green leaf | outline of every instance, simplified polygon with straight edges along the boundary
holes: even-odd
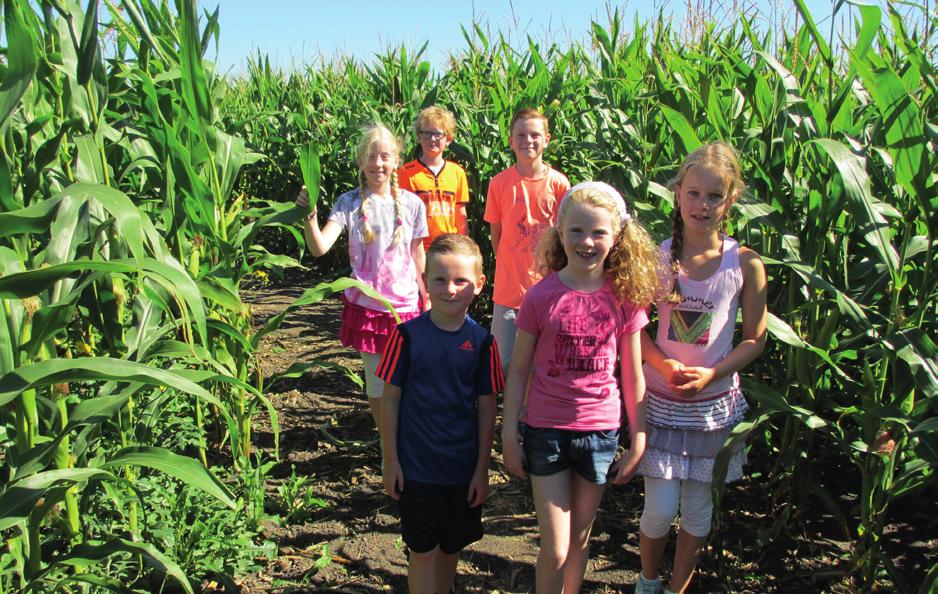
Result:
[[[829,138],[821,138],[810,141],[820,147],[833,161],[838,170],[851,206],[853,216],[868,243],[873,247],[880,260],[886,265],[893,283],[898,282],[898,255],[890,242],[888,232],[888,223],[875,207],[870,187],[870,180],[865,168],[863,159],[853,153],[841,143]]]
[[[65,484],[73,484],[97,478],[102,478],[117,481],[118,477],[105,470],[93,468],[72,468],[52,470],[37,473],[9,483],[0,495],[0,531],[5,530],[25,520],[36,504],[44,495],[46,491],[56,485]]]
[[[304,183],[307,189],[309,196],[309,209],[311,212],[315,208],[319,198],[321,177],[320,174],[320,161],[318,144],[314,142],[310,143],[299,148],[299,154],[301,171]]]
[[[107,178],[105,168],[100,149],[93,134],[85,134],[74,138],[74,142],[77,148],[77,160],[75,168],[75,179],[89,185],[99,184],[106,185]]]
[[[772,412],[749,412],[751,417],[741,422],[734,427],[716,456],[713,467],[713,478],[711,485],[714,501],[714,508],[717,509],[725,489],[725,480],[730,459],[743,445],[752,433],[766,423],[772,416]]]
[[[340,371],[346,378],[350,380],[360,388],[364,387],[364,383],[359,373],[344,365],[330,361],[317,360],[306,363],[295,362],[287,370],[272,374],[267,379],[268,385],[271,385],[278,380],[284,378],[297,378],[302,376],[309,370],[315,368],[334,370]]]
[[[923,433],[927,433],[938,432],[938,417],[930,417],[917,425],[911,432],[912,435],[919,435]]]
[[[932,432],[922,434],[918,435],[918,443],[914,448],[915,453],[921,458],[927,461],[930,465],[934,467],[938,466],[938,433]]]
[[[4,12],[3,17],[7,49],[4,63],[6,67],[0,87],[0,129],[6,128],[7,121],[22,98],[31,83],[37,68],[36,44],[32,28],[24,21],[22,11],[31,9],[26,3],[13,0],[4,0]]]
[[[213,146],[215,141],[214,134],[214,106],[209,92],[207,76],[202,61],[202,49],[198,23],[197,4],[196,0],[175,0],[178,17],[177,22],[179,26],[180,61],[183,73],[180,78],[184,103],[195,122],[206,145]]]
[[[781,413],[797,419],[810,429],[817,429],[827,425],[826,421],[807,409],[792,405],[779,393],[773,388],[762,383],[743,377],[741,381],[741,386],[745,394],[755,400],[763,412]]]
[[[917,387],[929,398],[938,398],[938,365],[936,361],[938,357],[938,347],[924,331],[918,328],[909,328],[889,337],[889,341],[897,348],[896,355],[909,365]]]
[[[323,282],[307,290],[281,313],[269,319],[265,324],[250,340],[255,349],[263,336],[279,327],[285,317],[291,312],[301,307],[319,302],[333,294],[353,287],[358,289],[366,295],[383,303],[399,324],[400,319],[390,302],[376,291],[372,286],[363,282],[346,277],[342,277],[332,282]]]
[[[804,0],[794,0],[796,8],[804,20],[805,24],[809,31],[820,53],[822,58],[830,68],[833,64],[830,46],[820,33],[808,8]],[[833,18],[832,14],[829,18]]]
[[[179,455],[163,448],[143,446],[123,448],[115,455],[107,459],[101,466],[105,468],[121,467],[125,465],[140,466],[158,470],[179,480],[192,487],[197,488],[214,497],[231,509],[236,509],[237,505],[230,490],[226,487],[208,470],[195,459]]]
[[[68,359],[57,358],[41,361],[18,368],[0,378],[0,406],[5,405],[26,390],[64,382],[91,381],[114,381],[137,382],[150,385],[174,388],[184,393],[191,394],[208,399],[214,399],[204,388],[176,373],[135,362],[104,357]]]
[[[98,38],[98,3],[94,1],[89,1],[83,24],[78,49],[77,81],[80,86],[86,86],[90,80],[99,55]]]
[[[659,108],[661,112],[671,127],[678,135],[683,143],[683,153],[689,153],[701,146],[702,143],[691,125],[682,113],[662,104]]]
[[[847,377],[844,371],[832,360],[828,351],[819,348],[809,344],[799,337],[788,324],[769,311],[767,322],[767,328],[769,333],[779,340],[791,346],[808,350],[822,359],[835,371],[842,377]]]
[[[861,26],[857,33],[853,51],[854,56],[854,60],[863,58],[872,46],[874,41],[880,30],[882,18],[882,13],[880,8],[875,2],[868,0],[847,0],[848,3],[856,7],[859,11],[861,15]]]
[[[178,564],[158,550],[151,544],[141,541],[131,541],[117,538],[103,543],[93,542],[81,544],[73,547],[70,552],[55,563],[84,568],[101,562],[117,553],[127,553],[141,556],[149,566],[173,579],[187,594],[195,594],[187,577]]]

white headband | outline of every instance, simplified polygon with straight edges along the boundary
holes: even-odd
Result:
[[[563,212],[564,204],[570,195],[574,192],[585,189],[595,190],[603,193],[607,195],[615,202],[620,214],[622,224],[625,225],[632,218],[627,210],[625,202],[620,193],[610,185],[603,182],[593,181],[588,181],[577,184],[569,189],[564,195],[559,205],[558,212]]]

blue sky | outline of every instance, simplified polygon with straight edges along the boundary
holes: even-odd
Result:
[[[220,72],[241,73],[248,56],[258,50],[268,55],[274,64],[284,67],[347,54],[368,62],[374,53],[403,42],[415,49],[425,41],[429,42],[425,57],[438,69],[448,56],[467,47],[459,25],[468,27],[474,20],[490,31],[502,31],[511,41],[524,42],[528,35],[564,44],[572,39],[587,40],[591,19],[604,25],[608,23],[608,11],[618,6],[629,24],[636,13],[640,20],[647,20],[661,6],[680,23],[687,6],[686,0],[658,0],[654,2],[617,3],[597,0],[449,0],[442,2],[399,0],[392,1],[292,0],[201,0],[200,6],[211,11],[220,4],[220,36],[217,60]],[[784,0],[735,0],[759,13],[766,23],[792,14],[794,5]],[[820,0],[806,0],[817,22],[830,13],[832,2]],[[692,5],[730,6],[734,0],[691,0]],[[207,58],[215,57],[210,49]]]

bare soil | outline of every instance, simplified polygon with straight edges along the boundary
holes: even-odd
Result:
[[[276,498],[276,486],[289,478],[293,466],[297,475],[312,477],[313,492],[329,504],[302,524],[269,523],[266,536],[279,544],[279,555],[260,572],[238,580],[243,592],[342,593],[406,592],[407,552],[400,539],[396,507],[383,491],[377,435],[361,389],[339,371],[323,368],[270,386],[268,392],[280,418],[280,460],[271,473],[270,501]],[[850,547],[834,523],[822,517],[799,524],[812,527],[808,532],[774,534],[763,547],[757,544],[782,511],[759,478],[748,478],[726,489],[721,524],[713,533],[689,592],[851,592],[843,571]],[[537,526],[528,481],[510,478],[502,466],[497,442],[490,475],[491,495],[483,510],[485,537],[465,550],[458,565],[457,592],[533,592],[534,565],[538,551]],[[631,593],[639,569],[638,522],[642,505],[641,479],[607,489],[594,527],[591,553],[583,593]],[[291,313],[278,331],[264,339],[259,362],[267,374],[285,369],[295,362],[317,360],[336,363],[361,371],[357,354],[337,342],[341,304],[336,298]],[[883,537],[915,585],[938,560],[936,533],[929,531],[938,510],[934,500],[913,511],[908,521],[892,526]],[[257,326],[282,311],[312,283],[304,281],[287,285],[254,288],[243,297],[251,306]],[[273,434],[266,419],[256,429],[256,444],[273,455]]]

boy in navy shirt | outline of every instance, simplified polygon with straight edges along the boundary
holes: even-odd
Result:
[[[411,594],[451,592],[460,550],[482,537],[481,506],[489,494],[488,473],[496,412],[495,394],[505,387],[498,349],[491,333],[467,316],[468,307],[485,282],[479,248],[468,235],[444,234],[435,238],[427,251],[426,282],[432,309],[397,327],[389,339],[376,374],[386,382],[382,399],[383,477],[388,495],[398,501],[403,539],[409,550],[408,583]]]

